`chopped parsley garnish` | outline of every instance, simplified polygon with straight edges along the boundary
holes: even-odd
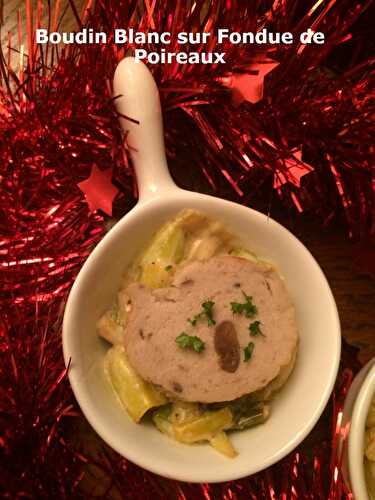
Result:
[[[190,318],[187,320],[192,326],[196,326],[198,320],[207,320],[207,322],[208,326],[212,326],[216,324],[215,320],[213,318],[213,307],[215,303],[214,302],[209,300],[210,301],[206,301],[201,304],[203,311],[197,314],[191,319]]]
[[[214,324],[216,323],[215,320],[213,318],[213,307],[215,303],[212,301],[207,301],[203,303],[202,302],[202,307],[206,316],[208,324],[208,326],[216,325]]]
[[[173,266],[171,265],[167,265],[165,268],[166,271],[169,271],[173,269]]]
[[[245,314],[246,318],[251,318],[255,316],[257,313],[257,308],[252,302],[252,297],[247,295],[246,293],[242,291],[243,294],[245,299],[245,302],[232,302],[230,303],[232,311],[235,314]]]
[[[252,342],[251,342],[243,349],[244,353],[244,362],[246,362],[250,360],[252,356],[254,350],[255,344]]]
[[[250,335],[253,336],[260,336],[258,335],[264,336],[263,332],[261,330],[260,326],[261,322],[259,321],[255,321],[251,323],[250,323],[249,327]]]
[[[191,349],[199,353],[203,351],[205,348],[205,344],[199,337],[195,336],[191,336],[187,334],[183,331],[175,340],[179,347],[186,349]]]

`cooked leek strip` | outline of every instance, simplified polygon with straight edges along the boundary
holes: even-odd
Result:
[[[173,224],[163,227],[161,231],[157,232],[149,246],[141,261],[141,265],[149,264],[155,261],[162,261],[168,264],[175,264],[181,261],[183,254],[183,248],[185,237],[182,228]]]
[[[258,262],[258,259],[255,254],[243,248],[234,248],[230,252],[229,251],[230,255],[243,258],[253,262]]]
[[[230,428],[232,424],[232,414],[228,407],[220,410],[212,412],[205,412],[199,417],[189,422],[173,425],[174,436],[176,440],[185,443],[192,443],[200,441],[208,440],[210,441],[215,435],[223,430]]]
[[[141,258],[129,269],[127,274],[132,277],[134,281],[138,281],[152,288],[158,288],[168,286],[172,280],[176,265],[183,261],[205,260],[220,252],[227,253],[228,249],[228,242],[234,238],[224,227],[221,223],[212,220],[198,211],[187,209],[182,211],[172,220],[168,222],[157,231]],[[124,280],[124,285],[130,280]]]
[[[196,260],[200,261],[209,259],[215,254],[222,245],[222,241],[216,236],[212,235],[209,235],[204,237],[195,239],[191,246],[189,253],[187,257],[188,260]]]
[[[173,426],[169,420],[170,412],[171,414],[171,409],[170,404],[159,408],[154,412],[152,418],[155,425],[159,431],[167,435],[172,438],[174,438]]]
[[[199,232],[206,230],[207,226],[210,222],[210,220],[207,216],[200,212],[196,210],[192,209],[185,209],[180,212],[177,215],[169,224],[175,224],[182,228],[190,233],[199,234]]]
[[[97,330],[99,335],[103,338],[109,342],[114,345],[118,344],[122,344],[124,331],[122,326],[117,319],[116,310],[110,309],[98,320],[97,325]]]
[[[233,423],[230,430],[240,430],[257,425],[266,421],[270,413],[270,407],[263,398],[264,391],[261,390],[241,397],[233,401],[221,404],[228,406],[232,413],[233,417]]]
[[[184,423],[190,422],[200,417],[202,413],[197,403],[186,402],[180,401],[175,401],[172,405],[169,417],[170,422],[175,425],[178,425]]]
[[[197,228],[194,229],[194,236],[189,237],[186,246],[185,255],[186,261],[206,260],[220,253],[226,254],[229,249],[229,242],[234,239],[233,235],[226,230],[222,223],[216,221],[212,221],[207,217],[200,214],[201,218]]]
[[[193,443],[201,441],[209,441],[219,451],[228,456],[235,456],[235,452],[223,430],[229,428],[232,424],[232,414],[229,408],[224,408],[217,411],[209,411],[201,412],[197,403],[177,402],[170,405],[159,408],[153,413],[153,420],[157,428],[163,433],[183,443]]]
[[[181,262],[185,256],[186,233],[191,231],[195,228],[202,226],[204,222],[207,222],[207,218],[201,214],[193,210],[183,210],[171,221],[162,226],[153,238],[150,244],[141,258],[138,264],[141,270],[139,281],[149,287],[156,288],[167,286],[170,282],[174,272],[175,265]]]
[[[143,256],[139,264],[141,268],[140,282],[152,288],[157,288],[165,286],[169,283],[174,265],[180,262],[183,257],[184,250],[185,236],[184,231],[179,227],[172,223],[162,227],[156,234],[147,250]]]
[[[233,458],[238,455],[238,452],[236,451],[227,435],[223,430],[217,434],[210,440],[210,444],[215,450],[228,457]]]
[[[173,275],[172,268],[170,271],[169,265],[156,261],[149,264],[145,264],[142,268],[141,278],[140,276],[139,282],[151,288],[161,288],[169,285]]]
[[[229,251],[229,254],[233,256],[240,257],[246,259],[255,263],[261,264],[263,265],[265,269],[272,269],[272,265],[271,263],[266,261],[267,260],[260,259],[253,253],[246,249],[242,248],[233,248],[233,249]]]
[[[135,422],[139,422],[142,417],[150,408],[163,405],[168,402],[165,396],[161,393],[152,385],[144,381],[134,370],[129,363],[123,346],[116,346],[109,349],[104,360],[104,368],[108,379],[121,402],[125,407],[130,416]]]
[[[269,405],[260,404],[248,410],[248,414],[243,414],[237,417],[235,417],[234,422],[231,429],[236,430],[241,430],[255,426],[264,423],[268,418],[270,414],[270,409]]]

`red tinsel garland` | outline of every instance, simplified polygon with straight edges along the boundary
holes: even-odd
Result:
[[[44,7],[49,15],[52,28],[59,15],[49,9],[49,3],[40,1],[35,11],[28,3],[28,52],[15,72],[5,52],[0,56],[0,185],[0,271],[1,293],[0,354],[0,484],[4,498],[76,498],[89,495],[81,483],[90,463],[94,465],[117,486],[123,498],[230,498],[245,499],[342,498],[346,491],[340,473],[336,450],[343,399],[356,367],[351,350],[346,348],[342,370],[327,412],[332,418],[332,431],[321,424],[309,438],[310,442],[267,471],[247,479],[220,485],[188,485],[169,481],[139,469],[104,447],[101,453],[83,452],[72,437],[73,422],[81,418],[67,382],[60,347],[60,321],[65,297],[81,265],[105,231],[106,218],[99,213],[91,213],[77,184],[88,177],[94,163],[102,169],[113,167],[115,181],[121,192],[115,203],[115,215],[121,216],[136,202],[133,175],[124,152],[122,138],[112,100],[111,81],[116,64],[130,47],[108,45],[56,47],[35,45],[32,34]],[[342,215],[353,238],[373,239],[375,227],[374,126],[375,106],[373,73],[375,62],[373,48],[367,39],[372,34],[360,22],[370,11],[372,1],[333,0],[329,2],[292,0],[242,2],[233,0],[161,1],[148,2],[101,0],[81,17],[86,26],[109,33],[115,28],[133,27],[145,31],[212,31],[223,26],[242,32],[268,27],[274,31],[290,31],[297,34],[309,27],[326,33],[325,45],[266,47],[267,56],[280,63],[267,77],[263,99],[255,104],[244,102],[235,108],[228,88],[222,85],[223,79],[238,72],[250,74],[249,66],[266,55],[264,47],[223,46],[228,64],[213,66],[161,64],[152,68],[160,86],[165,114],[165,131],[170,167],[180,186],[210,192],[267,210],[279,196],[284,205],[316,213],[324,223]],[[287,165],[295,150],[302,147],[303,159],[314,169],[296,186]],[[275,176],[281,173],[286,181],[277,191],[273,190]],[[79,27],[82,23],[71,1]]]

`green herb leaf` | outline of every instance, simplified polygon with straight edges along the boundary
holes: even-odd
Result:
[[[212,326],[216,323],[214,319],[213,318],[213,307],[215,303],[212,301],[207,301],[202,303],[202,307],[204,311],[205,316],[206,315],[208,326]]]
[[[173,269],[173,266],[172,265],[168,265],[165,267],[165,271],[169,271]]]
[[[191,343],[191,339],[189,335],[184,332],[183,332],[177,337],[176,338],[176,342],[181,348],[185,348],[189,347]]]
[[[260,326],[261,322],[259,321],[255,321],[251,323],[250,323],[249,327],[250,335],[253,336],[257,336],[259,335],[264,336],[264,335],[261,330]]]
[[[250,342],[244,349],[244,362],[246,362],[250,360],[252,356],[254,350],[255,344],[252,342]]]
[[[193,336],[192,339],[192,347],[195,351],[199,353],[203,351],[205,348],[205,344],[199,337],[195,336]]]
[[[201,304],[203,311],[195,315],[192,319],[188,318],[187,320],[192,326],[196,326],[198,320],[207,320],[207,322],[208,326],[212,326],[216,324],[216,322],[213,318],[213,308],[215,303],[214,302],[209,300],[210,301],[206,301]]]
[[[235,314],[245,314],[246,318],[251,318],[255,316],[256,315],[258,311],[256,306],[254,305],[252,301],[252,297],[247,295],[246,293],[242,291],[243,294],[245,298],[245,302],[241,303],[242,302],[232,302],[230,303],[232,311]]]
[[[191,336],[187,334],[183,331],[175,340],[179,347],[184,348],[191,349],[199,353],[203,351],[205,348],[205,344],[199,337],[195,336]]]
[[[230,303],[232,311],[235,314],[241,314],[243,311],[243,304],[236,302],[232,302]]]

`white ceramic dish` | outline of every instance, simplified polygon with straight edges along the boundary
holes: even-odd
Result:
[[[347,457],[349,473],[349,481],[355,500],[369,500],[365,478],[364,467],[364,448],[365,424],[371,401],[375,394],[375,359],[372,359],[359,373],[354,380],[347,397],[349,407],[346,402],[344,409],[344,415],[346,418],[350,405],[353,400],[348,442],[348,450]]]
[[[116,71],[114,82],[115,94],[125,95],[115,101],[123,114],[140,120],[140,126],[122,119],[123,130],[129,131],[129,143],[133,146],[132,157],[136,172],[140,196],[137,206],[117,223],[95,249],[84,264],[71,290],[64,315],[63,342],[65,363],[71,362],[69,377],[76,398],[87,419],[100,436],[115,450],[138,465],[163,476],[190,482],[216,482],[237,479],[257,472],[277,462],[297,446],[311,430],[320,416],[332,391],[338,368],[341,345],[340,325],[335,302],[328,284],[320,268],[308,250],[288,231],[275,221],[256,211],[225,200],[180,189],[173,182],[168,171],[164,153],[161,110],[157,88],[149,71],[144,65],[129,58],[122,61]],[[178,211],[186,207],[194,208],[220,220],[235,234],[239,235],[246,246],[262,257],[273,262],[285,280],[296,310],[300,341],[295,369],[289,381],[274,402],[271,416],[265,424],[233,435],[233,442],[240,455],[234,459],[228,459],[218,454],[206,444],[190,446],[177,443],[160,433],[152,425],[137,425],[132,422],[114,397],[103,375],[103,358],[108,346],[96,335],[95,324],[114,298],[119,287],[122,273],[157,228]]]

